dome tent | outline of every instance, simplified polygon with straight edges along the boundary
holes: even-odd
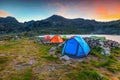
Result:
[[[59,43],[63,42],[63,39],[60,37],[62,36],[56,35],[49,41],[52,43]]]
[[[76,36],[72,38],[71,38],[65,42],[62,52],[63,55],[67,55],[71,57],[82,57],[87,56],[90,51],[90,47],[88,45],[83,39],[84,38]]]
[[[44,40],[50,40],[52,38],[50,37],[52,36],[48,35],[46,36],[45,36]]]

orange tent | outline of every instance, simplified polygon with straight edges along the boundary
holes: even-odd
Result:
[[[51,38],[52,37],[48,35],[46,36],[45,36],[44,40],[50,40]]]
[[[49,41],[52,43],[59,43],[63,42],[63,38],[62,40],[61,36],[56,35]]]

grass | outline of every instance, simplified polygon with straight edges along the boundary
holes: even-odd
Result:
[[[89,55],[81,62],[74,61],[69,64],[65,64],[64,62],[66,61],[61,61],[57,56],[53,56],[49,54],[48,53],[51,47],[53,47],[56,45],[45,45],[36,43],[36,40],[32,39],[24,38],[25,39],[13,40],[7,40],[0,43],[0,54],[5,54],[8,56],[0,57],[0,80],[31,80],[35,78],[35,79],[37,78],[39,80],[49,80],[50,78],[54,80],[56,80],[54,74],[58,74],[57,76],[61,78],[61,80],[110,80],[114,75],[115,74],[119,73],[120,69],[120,48],[113,48],[111,51],[111,55],[109,56],[105,56],[100,54],[102,50],[100,47],[95,47],[91,50],[90,55]],[[29,60],[35,60],[35,63],[33,64],[28,68],[27,68],[20,70],[15,70],[14,67],[15,67],[17,63],[19,63],[23,62],[23,64],[28,64]],[[55,67],[55,70],[51,72],[47,71],[39,72],[39,69],[37,71],[40,73],[35,74],[33,71],[34,69],[35,68],[43,68],[43,66],[50,68],[49,67],[48,65]],[[55,54],[61,53],[62,48],[60,46],[60,48],[56,50]],[[5,74],[4,72],[9,72],[9,74]],[[43,73],[47,74],[43,76],[42,75]],[[111,75],[106,75],[106,73],[108,73]],[[107,78],[109,77],[110,79]],[[59,66],[56,66],[57,65]]]
[[[93,70],[81,70],[80,72],[76,74],[72,73],[67,74],[68,77],[72,80],[109,80],[107,78],[102,76],[97,72]]]
[[[5,65],[10,62],[11,58],[10,57],[0,56],[0,71],[4,70],[5,69]]]
[[[103,41],[107,39],[104,37],[92,36],[90,37],[94,39],[99,39]]]
[[[18,73],[18,74],[13,75],[15,76],[11,75],[13,76],[9,79],[11,80],[32,80],[32,69],[27,69],[23,71]]]
[[[110,66],[116,64],[116,61],[113,60],[108,58],[109,59],[103,60],[105,61],[100,61],[99,63],[96,61],[91,60],[92,64],[96,67],[105,67]]]
[[[44,56],[41,58],[45,58],[47,60],[51,61],[55,61],[59,59],[57,56],[49,55],[48,56]]]
[[[97,47],[92,48],[90,52],[90,54],[100,58],[102,58],[104,56],[100,53],[104,50],[100,47],[95,46]]]
[[[9,50],[14,48],[17,47],[17,46],[19,42],[20,41],[14,40],[8,40],[10,41],[5,41],[3,42],[5,43],[0,45],[0,50]]]
[[[4,64],[8,61],[8,57],[0,57],[0,65],[3,64]]]

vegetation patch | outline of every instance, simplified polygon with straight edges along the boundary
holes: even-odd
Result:
[[[57,56],[49,55],[48,56],[44,56],[41,58],[44,58],[50,61],[55,61],[59,59]]]
[[[19,43],[17,42],[19,41],[13,40],[9,41],[5,41],[3,45],[2,43],[0,46],[0,50],[7,50],[15,48]]]
[[[72,80],[110,80],[108,79],[97,72],[93,70],[81,70],[79,73],[75,74],[76,73],[70,73],[66,75]]]
[[[102,58],[104,56],[100,53],[104,50],[100,47],[95,47],[91,49],[90,54],[100,58]]]
[[[96,67],[105,67],[110,66],[116,63],[116,61],[108,58],[105,59],[107,60],[101,60],[100,62],[92,60],[91,61],[92,64]]]
[[[4,56],[1,57],[0,55],[0,65],[3,64],[4,64],[8,61],[8,57],[2,57]]]
[[[0,56],[0,71],[4,70],[5,66],[6,63],[10,60],[9,57],[6,57]]]
[[[13,75],[10,79],[11,80],[32,80],[32,69],[27,69],[23,71],[18,73],[18,74]]]

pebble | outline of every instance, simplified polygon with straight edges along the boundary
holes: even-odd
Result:
[[[65,59],[63,60],[69,61],[70,59],[71,58],[66,55],[63,56],[59,58],[61,59]]]

